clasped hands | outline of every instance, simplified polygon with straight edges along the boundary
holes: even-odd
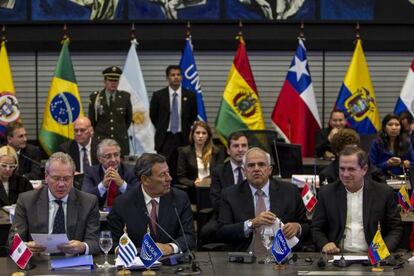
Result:
[[[86,245],[82,242],[77,240],[71,240],[67,243],[66,243],[58,245],[58,249],[63,253],[67,254],[71,254],[75,255],[76,254],[82,254],[84,253],[86,249]],[[28,243],[27,241],[27,246],[32,253],[41,253],[45,251],[46,247],[36,243],[35,241],[29,241]]]
[[[254,228],[271,225],[275,223],[277,216],[273,213],[270,211],[266,211],[262,212],[252,220],[252,227]],[[300,228],[300,224],[298,223],[290,222],[283,225],[282,230],[284,234],[287,239],[290,239],[299,234]]]
[[[117,170],[111,167],[109,167],[106,171],[103,178],[102,183],[105,188],[108,188],[112,180],[119,188],[124,182],[124,181],[119,174]]]

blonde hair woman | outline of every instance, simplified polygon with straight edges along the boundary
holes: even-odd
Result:
[[[15,150],[11,147],[6,145],[0,148],[0,206],[3,206],[15,204],[17,200],[19,194],[26,191],[32,190],[33,188],[30,182],[25,178],[14,173],[18,166],[18,158]]]

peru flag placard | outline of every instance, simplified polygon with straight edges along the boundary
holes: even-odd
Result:
[[[17,264],[20,269],[24,269],[27,264],[32,256],[33,254],[22,240],[19,234],[15,234],[13,238],[13,239],[9,254],[13,261]]]
[[[305,206],[308,212],[311,212],[316,204],[317,202],[317,200],[315,196],[310,189],[308,184],[306,182],[301,193],[302,198]]]

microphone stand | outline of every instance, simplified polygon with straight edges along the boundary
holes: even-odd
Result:
[[[277,137],[276,135],[276,140],[273,140],[274,152],[275,150],[275,156],[276,160],[275,160],[278,171],[278,173],[276,177],[280,178],[282,177],[281,174],[281,170],[279,157],[277,147]]]
[[[345,260],[344,255],[344,241],[346,237],[344,234],[341,242],[341,257],[339,261],[335,263],[334,261],[335,266],[339,267],[344,268],[348,266],[348,262]]]

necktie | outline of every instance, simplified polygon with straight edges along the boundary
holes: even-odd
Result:
[[[155,223],[157,220],[157,206],[158,204],[156,200],[154,199],[153,198],[150,202],[152,207],[150,214],[151,220],[151,226],[154,234],[156,235],[156,223]]]
[[[52,233],[54,234],[58,234],[65,233],[65,224],[64,213],[62,203],[64,203],[60,200],[55,200],[55,201],[59,206],[59,207],[54,220],[53,229]]]
[[[236,184],[238,184],[242,183],[244,179],[242,171],[242,167],[237,167],[237,170],[238,176]]]
[[[85,173],[86,169],[86,167],[90,166],[89,161],[88,155],[87,153],[87,149],[84,147],[82,147],[83,159],[82,158],[83,166],[83,173]]]
[[[255,234],[254,243],[254,253],[256,256],[261,255],[265,255],[266,253],[266,249],[262,243],[261,239],[261,235],[262,227],[257,227],[259,228],[255,228],[255,231],[254,236]],[[258,189],[256,192],[257,200],[256,204],[255,215],[257,216],[262,212],[266,211],[266,208],[264,198],[264,193],[262,190]]]
[[[118,192],[118,188],[114,180],[111,180],[109,186],[108,191],[107,206],[112,208],[113,202]]]
[[[112,93],[110,96],[110,102],[109,100],[110,104],[110,107],[113,107],[114,103],[114,96]]]
[[[178,132],[178,125],[179,121],[178,110],[178,101],[177,99],[178,95],[175,91],[173,94],[172,106],[171,110],[170,127],[172,133],[175,134]]]

